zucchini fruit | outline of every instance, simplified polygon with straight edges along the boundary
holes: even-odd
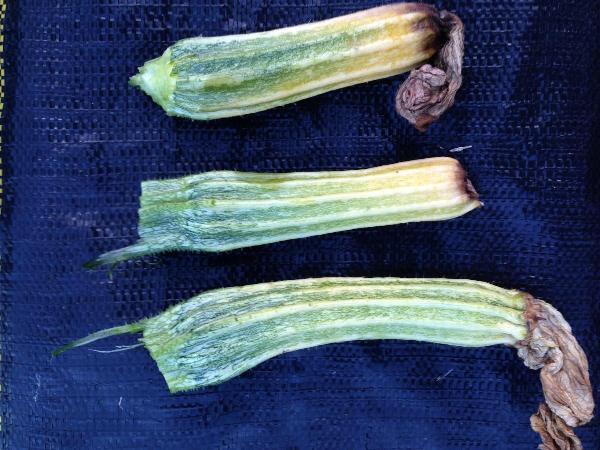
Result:
[[[224,382],[270,358],[286,352],[329,343],[373,339],[407,339],[452,345],[477,347],[501,344],[515,347],[527,366],[536,369],[541,368],[541,379],[550,417],[548,426],[559,422],[563,430],[586,423],[592,418],[594,406],[586,356],[574,337],[569,326],[560,313],[550,305],[521,291],[503,289],[488,283],[468,280],[380,278],[318,278],[267,283],[209,291],[174,306],[157,316],[95,333],[57,349],[53,355],[109,336],[126,333],[143,333],[141,341],[156,362],[171,392],[185,391]],[[536,425],[541,434],[548,427],[536,416]]]
[[[214,171],[180,178],[142,182],[141,205],[139,211],[139,240],[131,246],[109,252],[86,264],[88,268],[158,252],[181,250],[216,252],[353,229],[411,222],[442,220],[458,217],[482,205],[459,162],[453,158],[441,157],[400,163],[368,169],[343,171],[280,173],[250,173],[230,171]]]
[[[202,120],[207,120],[248,114],[287,104],[339,88],[392,76],[408,71],[425,63],[444,45],[448,35],[445,12],[439,13],[433,6],[417,3],[394,3],[327,20],[263,32],[215,37],[199,37],[180,40],[166,49],[160,57],[147,61],[130,80],[131,84],[140,88],[170,115]]]

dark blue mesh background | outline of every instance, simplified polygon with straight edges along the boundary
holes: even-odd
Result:
[[[168,118],[149,98],[126,84],[136,68],[179,38],[262,30],[326,18],[382,3],[378,1],[272,0],[190,2],[149,0],[80,1],[23,0],[9,3],[5,25],[6,102],[3,135],[4,204],[2,213],[1,260],[2,299],[1,422],[4,449],[178,448],[401,449],[533,449],[539,440],[527,423],[542,397],[538,374],[525,368],[509,348],[464,349],[410,342],[360,342],[327,346],[280,356],[227,383],[185,395],[170,395],[153,361],[144,349],[106,355],[80,348],[54,360],[48,355],[53,347],[96,330],[158,313],[169,305],[211,288],[312,276],[441,276],[479,279],[529,291],[562,309],[590,358],[597,394],[600,383],[600,223],[599,2],[512,0],[455,0],[438,5],[459,12],[467,29],[465,82],[454,109],[427,133],[421,135],[393,112],[393,95],[403,76],[355,87],[249,117],[204,123]],[[140,181],[222,168],[267,171],[347,169],[448,154],[454,146],[473,146],[454,154],[466,165],[486,207],[450,222],[415,224],[341,233],[216,255],[168,254],[122,264],[109,276],[106,270],[83,271],[81,263],[103,252],[135,241]],[[587,449],[600,448],[600,424],[597,419],[578,431]],[[93,346],[106,349],[136,341],[128,335]]]

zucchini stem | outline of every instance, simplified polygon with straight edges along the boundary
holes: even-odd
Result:
[[[113,265],[127,260],[132,258],[141,257],[153,253],[153,247],[143,240],[140,240],[132,245],[104,253],[98,257],[88,261],[83,264],[83,267],[87,269],[92,269],[104,265]]]
[[[58,348],[51,352],[52,356],[57,356],[66,351],[78,347],[83,346],[96,341],[109,337],[129,333],[143,332],[145,320],[142,320],[134,323],[118,326],[98,331],[79,339],[73,341],[63,346]]]

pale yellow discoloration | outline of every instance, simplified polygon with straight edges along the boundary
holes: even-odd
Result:
[[[263,32],[227,36],[190,38],[176,42],[160,57],[147,62],[131,80],[155,100],[168,114],[202,120],[207,120],[242,115],[265,110],[352,85],[392,76],[405,72],[427,61],[437,50],[438,16],[434,8],[420,4],[393,4],[327,20]]]

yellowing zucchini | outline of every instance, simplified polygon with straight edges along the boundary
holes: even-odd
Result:
[[[184,39],[167,48],[161,56],[146,62],[129,81],[143,90],[170,115],[205,120],[248,114],[283,105],[343,87],[400,74],[420,65],[430,59],[444,43],[447,37],[446,27],[437,10],[429,5],[418,3],[395,3],[327,20],[264,32],[236,35]]]
[[[141,206],[139,210],[139,240],[131,246],[109,252],[88,263],[87,267],[116,262],[157,252],[180,250],[216,252],[353,229],[411,222],[443,220],[462,215],[481,205],[477,195],[459,162],[451,158],[440,157],[388,165],[369,169],[342,171],[282,173],[250,173],[230,171],[216,171],[174,179],[147,181],[142,184]]]

